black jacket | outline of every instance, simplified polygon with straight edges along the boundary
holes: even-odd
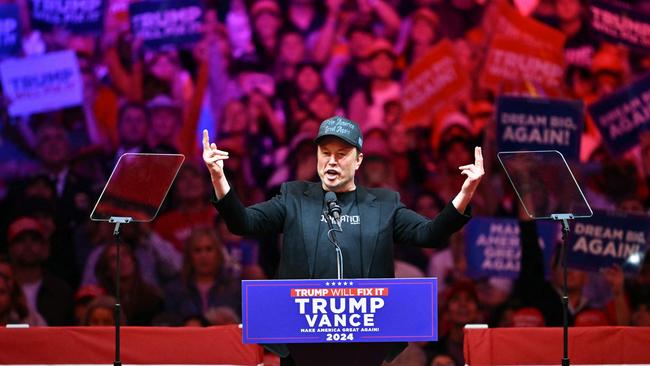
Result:
[[[280,194],[269,200],[249,207],[244,207],[232,190],[215,204],[231,232],[238,235],[249,236],[265,236],[283,233],[283,243],[278,277],[285,279],[306,279],[313,278],[315,265],[314,261],[324,197],[320,183],[296,181],[282,184]],[[394,277],[393,250],[393,243],[397,242],[424,247],[442,247],[449,236],[461,228],[470,219],[469,215],[459,213],[450,202],[434,220],[426,218],[407,208],[402,204],[398,193],[385,189],[369,189],[357,186],[357,197],[359,213],[361,219],[362,272],[366,278],[379,278]]]

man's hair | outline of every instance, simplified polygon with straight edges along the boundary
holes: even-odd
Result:
[[[118,118],[117,120],[118,124],[121,124],[123,120],[124,116],[129,109],[138,109],[142,111],[145,115],[147,123],[148,122],[150,121],[150,115],[149,111],[144,104],[137,102],[127,102],[119,108],[118,113]]]

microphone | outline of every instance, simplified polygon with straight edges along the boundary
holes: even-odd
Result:
[[[327,210],[329,215],[334,218],[340,227],[340,220],[341,208],[338,203],[336,195],[334,192],[328,191],[325,195],[325,199]]]

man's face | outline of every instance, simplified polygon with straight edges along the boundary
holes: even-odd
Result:
[[[54,126],[47,126],[41,128],[37,133],[37,152],[40,158],[46,166],[51,165],[57,165],[64,164],[68,161],[70,149],[67,135],[64,129]]]
[[[478,304],[472,295],[465,291],[461,291],[450,299],[448,305],[449,317],[452,322],[457,325],[464,325],[470,323],[476,322],[478,318]]]
[[[220,269],[221,261],[221,257],[219,253],[220,248],[218,246],[214,241],[214,239],[207,235],[201,235],[192,245],[190,251],[191,257],[191,261],[197,275],[206,276],[215,276]]]
[[[318,174],[321,180],[323,188],[327,191],[340,192],[351,191],[355,189],[354,178],[355,172],[360,166],[363,158],[363,154],[357,152],[355,147],[335,137],[325,137],[318,146],[317,156],[318,160],[317,166]]]
[[[27,231],[20,234],[9,244],[9,255],[14,263],[22,267],[36,267],[41,265],[49,256],[49,245],[40,234],[31,231]]]
[[[148,130],[148,124],[146,112],[143,109],[134,107],[126,109],[118,126],[119,129],[120,139],[122,143],[128,146],[134,146],[140,144],[145,144]]]

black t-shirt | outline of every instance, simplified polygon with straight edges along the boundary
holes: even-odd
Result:
[[[341,248],[343,256],[343,278],[358,278],[363,277],[362,268],[361,245],[360,239],[361,235],[360,231],[361,219],[358,207],[356,190],[351,192],[337,193],[337,200],[341,208],[341,227],[344,232],[336,232],[335,234]],[[322,213],[320,223],[318,240],[315,259],[315,265],[314,278],[337,278],[336,250],[334,246],[329,240],[327,234],[329,229],[326,216]],[[325,210],[325,202],[323,202],[322,210]]]

